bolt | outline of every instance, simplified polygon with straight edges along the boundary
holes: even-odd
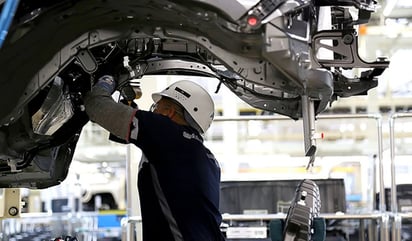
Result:
[[[352,44],[353,40],[353,36],[349,34],[347,34],[343,36],[343,42],[348,45],[351,44]]]
[[[14,207],[10,207],[8,211],[9,215],[12,216],[16,216],[17,215],[19,211],[18,208]]]

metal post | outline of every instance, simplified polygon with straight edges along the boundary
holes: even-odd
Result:
[[[403,118],[412,117],[412,113],[396,113],[391,116],[389,120],[390,134],[390,144],[391,178],[391,210],[394,217],[394,223],[392,227],[392,231],[393,235],[392,234],[393,241],[400,241],[401,239],[400,234],[402,226],[401,221],[402,220],[398,213],[397,187],[396,186],[396,174],[395,151],[395,120],[399,118]]]
[[[371,210],[375,210],[376,208],[374,207],[379,207],[377,203],[376,197],[377,189],[377,185],[376,174],[378,169],[377,166],[380,163],[377,163],[378,157],[378,155],[374,155],[373,158],[372,169],[371,186],[372,187],[371,194],[371,198],[372,202],[371,206]],[[377,240],[378,234],[378,226],[376,221],[371,219],[368,223],[368,240]]]
[[[385,202],[386,196],[385,198],[384,178],[383,156],[383,152],[382,127],[382,120],[379,116],[379,118],[377,118],[378,130],[378,149],[379,147],[378,156],[378,166],[379,174],[380,190],[380,194],[379,198],[380,202],[379,209],[382,212],[386,212],[386,206]]]
[[[395,214],[393,217],[392,232],[392,241],[401,241],[401,234],[402,222],[402,218],[399,214]]]
[[[389,241],[389,237],[390,221],[390,217],[388,213],[383,213],[385,214],[382,214],[381,224],[380,231],[380,235],[381,239],[379,240]]]
[[[365,241],[365,232],[364,228],[365,230],[364,220],[359,220],[360,224],[359,229],[359,240],[361,241]]]
[[[390,155],[391,175],[391,211],[396,214],[398,212],[397,203],[397,191],[396,187],[395,170],[395,160],[394,162],[395,156],[395,146],[394,127],[395,119],[400,115],[396,114],[395,114],[390,117],[389,121],[390,133]]]
[[[314,138],[315,132],[315,115],[313,99],[312,101],[308,96],[304,95],[303,97],[302,95],[302,113],[303,127],[304,137],[305,155],[311,157],[312,159],[316,152],[316,139]]]
[[[131,172],[132,168],[131,159],[131,154],[130,145],[126,145],[126,160],[125,164],[126,176],[126,205],[127,203],[126,210],[126,218],[123,219],[121,223],[122,233],[121,237],[122,235],[121,241],[126,241],[131,240],[131,235],[128,220],[132,214],[133,207],[132,204],[132,195],[133,189],[131,183],[131,177],[132,173]]]
[[[141,230],[141,224],[134,225],[127,221],[132,217],[140,215],[140,209],[138,193],[137,186],[137,178],[138,168],[139,162],[142,156],[141,150],[132,145],[127,145],[126,162],[126,184],[127,192],[126,190],[127,210],[127,219],[122,221],[122,241],[129,241],[140,240],[142,239]]]

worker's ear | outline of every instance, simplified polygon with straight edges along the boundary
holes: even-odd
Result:
[[[168,108],[167,107],[167,111],[166,115],[171,119],[173,119],[173,118],[176,114],[176,107],[172,105]]]

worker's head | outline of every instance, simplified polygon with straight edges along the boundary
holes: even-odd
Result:
[[[152,94],[152,97],[157,106],[156,112],[165,114],[172,118],[175,115],[181,115],[188,124],[196,129],[201,133],[206,132],[214,118],[214,104],[212,99],[208,92],[199,85],[193,82],[185,80],[181,80],[174,83],[162,91],[161,92]]]

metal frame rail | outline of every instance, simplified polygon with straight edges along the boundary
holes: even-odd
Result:
[[[391,214],[393,215],[392,236],[392,241],[401,241],[402,219],[412,219],[412,213],[399,213],[398,210],[397,189],[396,184],[396,179],[395,174],[396,176],[395,153],[395,120],[402,118],[408,118],[412,117],[412,113],[395,113],[390,116],[389,120],[390,138],[390,155],[391,177],[391,188],[390,186],[391,194]]]
[[[4,241],[11,240],[16,240],[16,238],[9,236],[16,234],[24,237],[35,233],[39,233],[37,237],[32,237],[33,239],[45,240],[49,238],[53,239],[62,235],[71,235],[76,236],[79,240],[88,241],[98,240],[97,239],[101,230],[98,229],[98,212],[76,212],[55,213],[47,212],[35,213],[22,213],[19,218],[14,218],[0,219],[0,227],[1,231],[0,236],[0,240]]]
[[[360,214],[339,214],[327,213],[323,213],[319,216],[327,220],[359,220],[359,241],[365,241],[365,237],[363,232],[361,231],[365,229],[365,220],[373,220],[380,221],[384,224],[388,226],[389,224],[389,217],[380,213]],[[263,223],[278,219],[285,219],[287,214],[233,214],[222,214],[222,220],[227,222],[238,221],[259,221]],[[142,221],[140,216],[134,216],[128,218],[124,225],[127,225],[129,230],[134,230],[137,224],[138,224]],[[135,240],[135,237],[129,237],[125,240]],[[371,235],[370,231],[368,235]],[[375,240],[370,238],[369,240]]]
[[[379,213],[363,214],[321,214],[321,217],[328,219],[356,219],[360,221],[360,228],[363,229],[364,225],[363,220],[370,219],[380,221],[380,241],[389,241],[389,223],[390,219],[388,213],[386,213],[385,196],[383,178],[383,156],[382,127],[382,116],[379,114],[348,114],[346,115],[320,115],[315,118],[319,120],[322,119],[375,119],[377,126],[377,132],[378,138],[377,142],[378,154],[378,168],[380,188],[379,203]],[[234,121],[239,121],[260,120],[264,121],[277,120],[279,121],[286,120],[292,121],[289,117],[272,115],[274,116],[264,115],[266,116],[241,116],[231,117],[217,116],[214,120],[214,122]],[[123,241],[136,240],[136,232],[134,232],[136,225],[141,222],[141,216],[130,216],[122,220],[123,234],[122,239]],[[237,220],[264,220],[284,218],[285,215],[274,214],[260,215],[225,215],[222,216],[224,221]],[[369,229],[370,240],[375,240],[372,228]],[[361,241],[364,241],[364,235],[361,236]],[[374,193],[376,193],[376,188],[374,185]],[[375,175],[373,180],[376,180]]]
[[[359,220],[359,241],[365,241],[364,232],[362,232],[365,228],[365,220],[373,220],[380,221],[384,223],[388,224],[389,219],[385,217],[379,213],[363,214],[341,214],[327,213],[323,213],[318,216],[327,220]],[[250,215],[236,214],[238,215],[223,214],[222,217],[223,221],[258,221],[265,222],[263,221],[269,222],[276,219],[285,219],[287,214],[276,214]],[[368,235],[374,237],[373,230],[369,229]],[[376,239],[370,238],[368,240],[374,240]]]

